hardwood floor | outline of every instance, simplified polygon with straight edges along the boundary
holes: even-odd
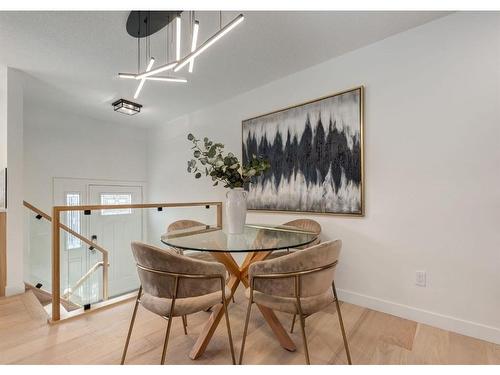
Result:
[[[74,320],[51,326],[46,323],[47,316],[32,291],[22,295],[0,299],[0,364],[119,364],[132,310],[132,303],[127,303]],[[341,306],[349,341],[353,364],[500,364],[500,346],[346,303]],[[180,317],[174,320],[167,356],[167,364],[230,364],[229,347],[224,324],[220,325],[206,351],[200,359],[195,361],[189,359],[188,354],[209,314],[202,312],[188,317],[188,335],[184,336]],[[299,328],[291,335],[298,347],[297,352],[291,353],[281,348],[257,309],[253,309],[244,359],[244,364],[305,364]],[[324,311],[307,318],[306,325],[312,364],[346,364],[346,359],[334,305]],[[159,364],[166,325],[166,321],[140,307],[127,356],[127,364]],[[246,305],[241,286],[236,295],[236,304],[230,303],[230,316],[236,353],[238,357],[241,342]],[[279,318],[289,329],[292,316],[278,313]]]

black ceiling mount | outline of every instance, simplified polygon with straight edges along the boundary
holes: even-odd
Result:
[[[141,38],[149,36],[159,31],[166,26],[169,22],[173,21],[176,16],[182,13],[182,11],[148,11],[145,10],[141,11],[131,11],[127,20],[126,27],[128,34],[135,38]]]

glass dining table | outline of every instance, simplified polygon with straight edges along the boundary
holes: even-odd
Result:
[[[251,264],[257,261],[264,260],[272,251],[296,248],[310,244],[317,239],[319,234],[293,226],[275,225],[246,224],[242,234],[228,234],[221,227],[207,226],[197,226],[186,229],[172,231],[162,235],[161,241],[170,247],[185,250],[209,252],[215,260],[224,264],[229,274],[227,285],[231,292],[227,297],[228,301],[232,298],[240,282],[246,287],[249,287],[248,269]],[[223,309],[217,305],[212,311],[189,355],[191,359],[197,359],[202,355],[211,339],[223,315]],[[257,305],[267,323],[270,327],[283,348],[290,351],[296,351],[296,346],[272,310],[264,306]],[[247,253],[241,265],[236,262],[232,255],[234,253]]]

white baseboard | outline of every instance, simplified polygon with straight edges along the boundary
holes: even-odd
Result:
[[[7,296],[11,296],[24,293],[25,291],[25,286],[23,282],[22,284],[18,285],[13,285],[9,286],[9,285],[5,287],[5,295]]]
[[[495,343],[500,345],[500,329],[498,328],[437,313],[402,304],[365,295],[345,290],[339,289],[338,292],[340,300],[357,305],[386,313],[453,332]]]

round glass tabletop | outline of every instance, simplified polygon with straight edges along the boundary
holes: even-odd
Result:
[[[189,250],[216,252],[246,252],[267,251],[294,248],[309,244],[317,238],[319,234],[295,227],[280,225],[268,225],[246,224],[243,234],[228,234],[224,230],[217,227],[207,226],[199,226],[186,229],[173,231],[165,234],[161,237],[161,241],[165,244],[172,247]]]

